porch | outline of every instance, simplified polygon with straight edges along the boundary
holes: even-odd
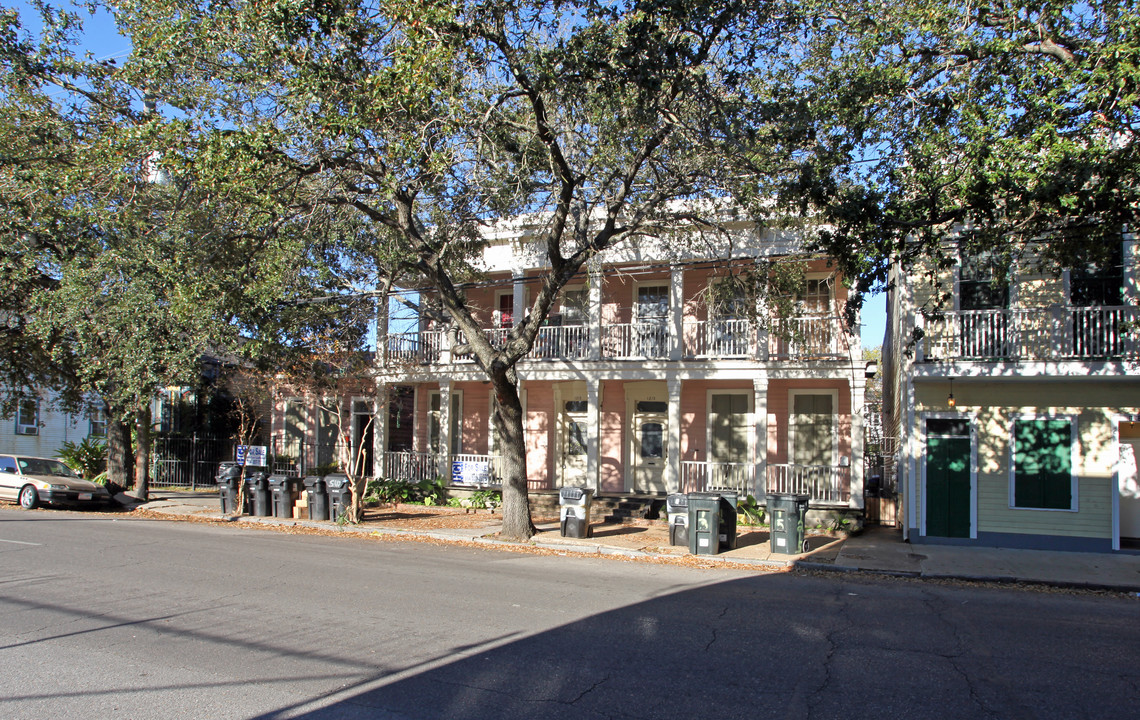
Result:
[[[841,465],[831,466],[822,465],[730,463],[682,461],[678,492],[735,491],[743,496],[750,495],[763,505],[768,493],[806,494],[813,505],[848,505],[851,498],[850,466]],[[462,454],[448,455],[414,452],[390,452],[383,454],[382,477],[413,482],[445,477],[456,487],[492,488],[501,486],[500,457],[491,455]],[[550,481],[532,480],[528,482],[528,491],[539,492],[557,490]],[[650,496],[643,493],[616,493],[611,491],[603,494],[616,497],[662,497],[665,493]]]
[[[1129,306],[1057,306],[944,312],[915,318],[920,337],[916,350],[916,361],[923,362],[966,360],[1006,361],[1134,359],[1140,357],[1140,309]]]

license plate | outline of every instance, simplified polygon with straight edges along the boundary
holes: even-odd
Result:
[[[78,497],[80,501],[81,500],[91,500],[94,494],[90,493],[79,493]]]

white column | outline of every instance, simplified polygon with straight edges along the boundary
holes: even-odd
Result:
[[[754,378],[754,389],[753,416],[755,429],[754,448],[755,471],[756,475],[753,486],[753,492],[758,501],[763,501],[766,489],[768,442],[768,429],[767,425],[768,413],[767,407],[768,381],[766,376]]]
[[[864,428],[865,398],[865,375],[856,367],[854,372],[851,393],[851,431],[850,480],[850,496],[849,506],[856,509],[864,509]]]
[[[1125,233],[1124,237],[1122,259],[1124,286],[1124,299],[1129,302],[1135,302],[1140,300],[1140,244],[1133,233]]]
[[[602,344],[601,325],[602,285],[604,278],[600,263],[592,260],[588,268],[589,359],[596,361],[601,359],[601,348]]]
[[[374,360],[376,366],[382,368],[386,366],[388,345],[389,319],[389,297],[386,293],[377,299],[376,324],[376,352]]]
[[[672,375],[667,379],[668,395],[668,431],[666,451],[666,463],[663,475],[664,483],[668,492],[680,492],[681,407],[680,399],[682,382],[678,376]]]
[[[684,269],[677,264],[671,267],[669,298],[670,322],[669,329],[669,359],[673,361],[681,360],[683,353],[683,309],[684,304],[683,291]]]
[[[451,452],[451,421],[450,417],[451,399],[451,379],[441,379],[439,383],[440,387],[439,441],[438,453],[439,474],[446,479],[450,479],[451,475],[450,456]]]
[[[517,269],[512,271],[513,281],[513,293],[512,316],[513,324],[516,325],[522,321],[525,308],[525,286],[523,270]]]
[[[587,413],[587,474],[586,483],[588,487],[599,489],[600,450],[600,405],[601,399],[600,380],[595,377],[587,379],[587,400],[588,404]]]
[[[389,397],[390,387],[384,383],[378,383],[373,403],[373,410],[374,418],[372,426],[373,436],[373,478],[379,478],[385,476],[385,457],[387,449],[387,438],[389,411]]]
[[[760,362],[766,362],[769,358],[769,348],[770,326],[773,321],[767,300],[763,297],[757,300],[756,315],[757,319],[756,326],[756,345],[754,349],[754,359]]]

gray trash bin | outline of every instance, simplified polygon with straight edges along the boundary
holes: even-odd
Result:
[[[222,462],[219,467],[215,480],[218,488],[222,515],[230,515],[235,513],[239,510],[236,506],[241,472],[241,467],[235,462]]]
[[[284,475],[271,475],[268,479],[272,501],[272,516],[280,518],[292,518],[294,506],[299,496],[301,483],[298,479]]]
[[[587,538],[591,536],[590,523],[590,513],[593,493],[592,489],[577,487],[562,487],[559,492],[560,508],[560,529],[562,537]]]
[[[713,555],[718,554],[720,547],[721,504],[722,499],[719,493],[697,492],[688,494],[688,530],[689,550],[691,554],[698,555],[708,554]]]
[[[667,516],[669,531],[670,546],[689,546],[689,526],[688,495],[680,493],[675,493],[667,496],[666,501]]]
[[[323,478],[316,476],[309,476],[304,478],[303,482],[306,492],[309,511],[309,520],[329,520],[328,496]]]
[[[268,482],[268,473],[260,471],[255,471],[246,467],[246,488],[249,504],[250,514],[260,517],[267,517],[272,515],[271,497]]]
[[[329,520],[336,521],[351,510],[352,496],[349,478],[343,474],[330,474],[324,478],[328,496]]]
[[[772,553],[791,554],[798,554],[803,551],[804,541],[804,526],[809,499],[808,495],[780,493],[766,495],[770,525],[770,549]]]

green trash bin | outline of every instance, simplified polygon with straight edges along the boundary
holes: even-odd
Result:
[[[804,549],[804,528],[809,496],[796,494],[775,493],[767,495],[767,504],[770,522],[770,549],[772,553],[791,554],[800,554]]]
[[[721,521],[721,507],[722,499],[719,493],[697,492],[688,494],[688,513],[689,521],[688,536],[690,553],[696,555],[716,555],[720,548],[719,540]]]

